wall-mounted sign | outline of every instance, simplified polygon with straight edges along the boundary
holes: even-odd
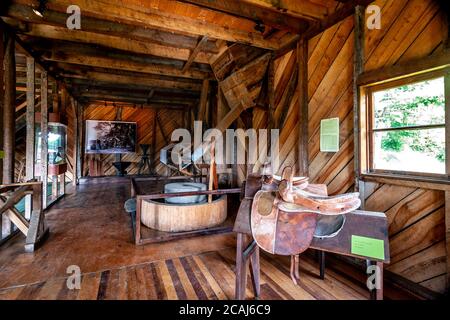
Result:
[[[377,239],[360,236],[352,235],[351,242],[351,253],[362,256],[367,257],[383,260],[385,259],[384,250],[384,240]]]
[[[339,152],[339,118],[332,118],[330,119],[325,119],[321,120],[320,135],[320,152]]]
[[[0,150],[0,159],[3,159],[4,157],[4,151]]]

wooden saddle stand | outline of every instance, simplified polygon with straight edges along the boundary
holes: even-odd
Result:
[[[388,224],[386,215],[382,213],[356,210],[361,204],[358,193],[353,193],[329,197],[326,185],[309,184],[307,178],[293,178],[291,168],[286,168],[281,177],[253,174],[249,175],[245,184],[244,198],[241,203],[234,227],[237,237],[236,270],[236,300],[245,300],[247,270],[250,264],[252,283],[256,299],[260,294],[260,271],[259,248],[271,254],[291,256],[291,278],[296,285],[300,281],[299,268],[299,255],[309,248],[318,250],[320,259],[320,278],[325,279],[325,252],[343,255],[367,260],[368,264],[377,264],[381,279],[377,288],[371,291],[372,299],[383,300],[383,264],[389,262]]]

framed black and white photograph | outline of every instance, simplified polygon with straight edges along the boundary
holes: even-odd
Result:
[[[137,124],[134,122],[106,121],[86,120],[86,153],[95,154],[116,154],[133,153],[136,151],[137,129]]]

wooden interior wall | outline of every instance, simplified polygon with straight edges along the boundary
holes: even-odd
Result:
[[[166,174],[165,167],[160,164],[159,159],[159,151],[170,143],[171,135],[173,130],[183,127],[184,112],[177,110],[171,110],[143,108],[123,107],[122,121],[137,122],[138,132],[138,145],[136,153],[126,154],[122,155],[122,160],[132,162],[127,172],[132,175],[138,173],[139,163],[141,159],[142,151],[139,146],[141,144],[152,144],[154,117],[157,111],[162,128],[157,125],[156,132],[156,169],[158,173],[164,175]],[[115,120],[117,108],[110,106],[88,105],[84,111],[84,120],[106,120],[111,121]],[[89,169],[89,160],[95,157],[102,162],[102,170],[104,175],[115,175],[116,171],[112,164],[115,160],[115,155],[85,155],[83,172],[85,176],[91,176]],[[68,143],[68,155],[73,164],[73,148],[74,144],[73,137],[74,135],[73,116],[69,112]]]
[[[354,171],[353,98],[352,85],[353,81],[354,25],[353,18],[349,18],[310,40],[308,69],[309,87],[309,175],[312,182],[328,184],[330,195],[352,191],[354,187]],[[443,292],[445,288],[446,257],[445,242],[444,195],[442,191],[427,190],[382,184],[368,184],[366,192],[366,209],[386,212],[390,225],[391,258],[392,262],[387,269],[437,292]],[[373,70],[427,56],[442,50],[446,24],[443,12],[439,10],[438,2],[433,0],[379,0],[373,3],[381,7],[381,30],[366,30],[365,50],[366,54],[365,70]],[[287,165],[295,165],[297,160],[298,126],[298,96],[290,91],[296,80],[297,66],[295,52],[291,52],[275,61],[275,119],[282,118],[287,111],[287,118],[280,123],[281,168]],[[336,153],[320,153],[320,119],[338,117],[340,121],[340,151]],[[253,119],[255,128],[263,128],[267,126],[267,111],[255,110]]]

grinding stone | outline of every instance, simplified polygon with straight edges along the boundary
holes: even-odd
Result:
[[[189,182],[182,182],[178,183],[174,183],[166,184],[164,190],[165,193],[178,193],[185,192],[204,191],[208,190],[206,184],[197,183]],[[188,196],[182,197],[166,198],[166,203],[177,204],[189,204],[205,202],[206,200],[206,195],[202,195],[198,196]]]

